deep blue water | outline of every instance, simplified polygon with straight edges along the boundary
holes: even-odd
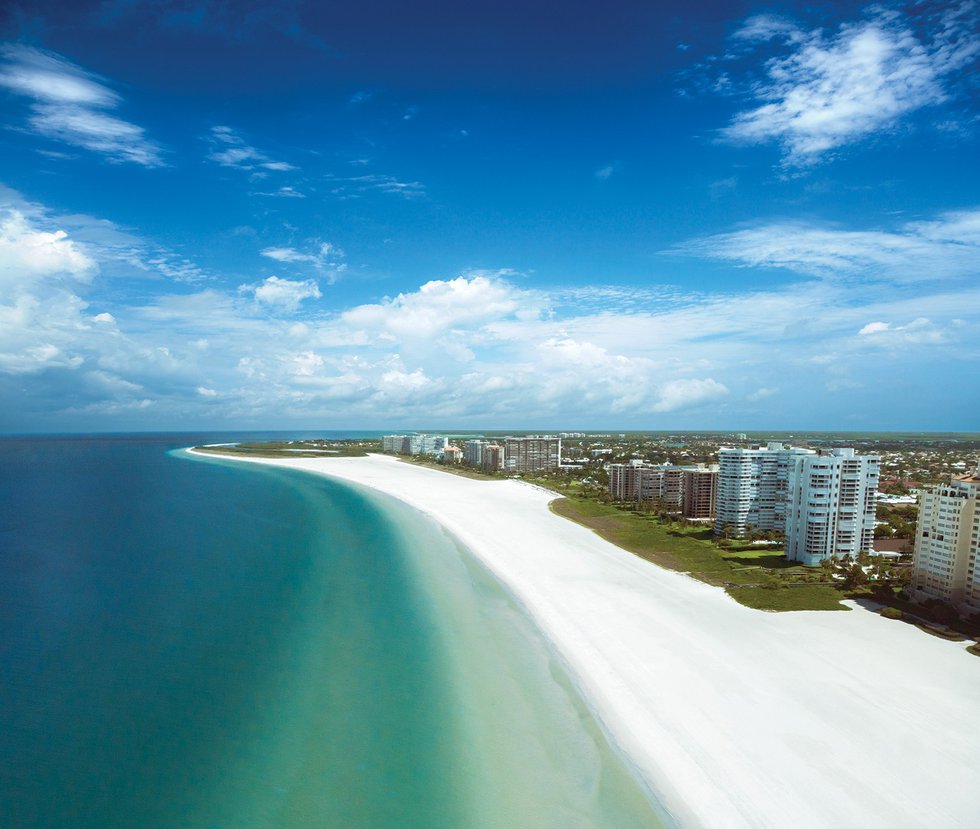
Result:
[[[172,449],[209,440],[264,439],[267,434],[0,438],[0,827],[23,827],[422,827],[517,826],[539,826],[657,826],[645,796],[619,765],[517,611],[436,527],[351,487],[299,473],[225,461],[187,459]],[[525,772],[519,754],[548,756],[556,734],[570,750]],[[500,803],[500,787],[514,791],[510,807]]]

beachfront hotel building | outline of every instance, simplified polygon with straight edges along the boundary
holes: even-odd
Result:
[[[796,457],[816,454],[814,450],[785,446],[780,442],[769,442],[765,447],[751,448],[720,448],[719,453],[719,468],[715,512],[715,533],[741,537],[751,530],[785,532],[787,489],[791,459]]]
[[[796,455],[791,457],[788,464],[785,516],[785,553],[787,558],[811,567],[832,556],[853,558],[872,550],[875,518],[875,499],[878,485],[880,460],[877,456],[857,455],[853,448],[837,448],[814,455]]]
[[[561,439],[553,436],[532,436],[530,437],[506,437],[503,442],[503,467],[505,471],[515,473],[524,473],[559,469],[561,461]]]
[[[425,454],[430,455],[441,455],[449,440],[444,436],[421,434],[412,435],[387,435],[382,437],[382,451],[388,453],[415,455]]]
[[[934,599],[950,604],[964,612],[980,612],[980,569],[977,565],[980,549],[980,466],[971,473],[955,477],[949,483],[925,489],[921,494],[914,551],[913,577],[911,582],[912,596],[919,601]]]
[[[637,459],[624,464],[609,464],[605,467],[609,477],[608,486],[609,493],[615,500],[638,502],[660,502],[664,507],[680,512],[684,517],[704,519],[713,517],[718,470],[716,466],[676,466],[668,464],[649,464]]]

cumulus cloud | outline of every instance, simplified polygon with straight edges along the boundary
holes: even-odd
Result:
[[[980,210],[945,213],[933,221],[907,223],[893,230],[858,231],[824,227],[802,222],[777,222],[694,240],[673,251],[732,262],[741,267],[775,267],[824,278],[859,277],[898,281],[913,281],[978,276],[980,269]]]
[[[657,401],[652,408],[654,412],[671,412],[702,405],[719,400],[729,395],[728,387],[710,378],[706,379],[679,379],[666,382],[659,388]]]
[[[6,209],[0,216],[0,373],[29,374],[53,368],[77,368],[83,361],[77,350],[80,335],[91,328],[84,315],[87,305],[75,292],[79,286],[89,282],[98,272],[98,264],[61,229],[37,228],[21,211]]]
[[[296,168],[287,162],[271,159],[268,155],[247,143],[235,130],[227,126],[216,126],[211,129],[209,138],[212,148],[206,159],[223,166],[249,171],[289,171]],[[291,195],[280,191],[275,195]],[[287,189],[295,194],[291,187]]]
[[[66,275],[78,280],[89,281],[98,270],[98,265],[93,259],[80,249],[64,230],[58,229],[53,231],[41,230],[34,228],[19,210],[0,211],[0,288],[9,287],[56,275]]]
[[[262,282],[252,285],[244,285],[239,289],[245,293],[251,293],[258,302],[272,309],[288,312],[296,312],[303,300],[311,298],[317,299],[321,297],[321,292],[315,280],[296,281],[270,276]]]
[[[27,126],[42,136],[97,153],[114,163],[135,163],[145,167],[158,167],[164,164],[160,147],[145,136],[145,129],[107,113],[120,107],[123,100],[97,77],[58,55],[20,44],[8,44],[0,48],[0,86],[33,100]]]
[[[948,100],[954,76],[974,62],[980,53],[976,4],[969,2],[948,10],[940,19],[914,19],[874,6],[863,21],[847,23],[835,31],[805,30],[788,20],[771,15],[751,17],[735,35],[741,44],[781,42],[783,51],[765,62],[763,77],[749,84],[748,92],[759,104],[738,114],[720,134],[729,141],[752,144],[776,141],[783,147],[785,164],[799,168],[813,163],[839,148],[894,126],[907,114]],[[916,23],[928,32],[916,32]]]
[[[0,263],[6,263],[9,291],[0,296],[0,397],[0,422],[9,424],[31,405],[72,418],[72,423],[150,428],[168,418],[208,417],[236,425],[315,420],[338,425],[407,423],[537,426],[630,424],[640,428],[713,427],[738,414],[757,415],[762,399],[768,411],[838,418],[848,411],[873,412],[908,401],[903,381],[932,382],[939,362],[961,380],[979,357],[969,333],[980,323],[980,289],[972,282],[913,281],[888,290],[856,280],[807,280],[749,293],[688,293],[665,287],[600,286],[578,289],[534,289],[508,269],[472,271],[369,302],[330,308],[310,302],[321,294],[317,280],[276,276],[251,282],[237,290],[214,280],[203,290],[174,289],[165,280],[142,282],[139,301],[123,299],[132,293],[110,287],[111,245],[130,243],[118,229],[55,218],[39,209],[23,207],[0,220]],[[975,230],[971,215],[953,214],[906,227],[931,244],[963,243]],[[869,404],[854,391],[866,378],[840,368],[867,364],[868,354],[882,373],[896,366],[895,381]],[[325,254],[318,245],[268,248],[266,259],[282,267],[315,268],[307,258]],[[916,360],[929,352],[929,366],[916,368]],[[83,243],[75,226],[90,234]]]
[[[376,304],[361,305],[343,313],[341,319],[347,325],[398,338],[427,339],[459,326],[471,326],[521,313],[526,316],[537,316],[538,310],[534,294],[519,291],[505,281],[483,276],[461,276],[451,280],[433,280],[422,285],[417,292],[400,294]]]

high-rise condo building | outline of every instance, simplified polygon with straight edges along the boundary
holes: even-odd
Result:
[[[980,570],[977,566],[980,547],[980,466],[974,472],[953,478],[950,483],[929,488],[921,492],[915,543],[912,588],[916,600],[936,599],[954,605],[967,612],[980,612]]]
[[[648,464],[638,459],[625,464],[609,464],[605,467],[609,477],[608,488],[611,496],[616,500],[642,502],[660,502],[663,506],[677,510],[686,517],[702,519],[713,517],[718,470],[716,466],[681,466]]]
[[[496,472],[502,470],[504,466],[504,447],[498,444],[490,443],[483,447],[481,467],[488,472]]]
[[[463,459],[466,463],[478,467],[483,465],[483,450],[485,446],[489,445],[489,441],[477,439],[472,439],[464,442],[463,447]]]
[[[779,442],[770,442],[763,448],[720,448],[719,453],[719,467],[715,514],[715,533],[741,536],[751,529],[785,531],[785,525],[788,477],[791,460],[799,455],[815,455],[814,450],[785,446]]]
[[[387,435],[382,437],[382,448],[384,452],[414,455],[424,454],[437,455],[441,454],[448,441],[444,436],[440,436],[420,434],[412,435]]]
[[[714,518],[718,476],[718,467],[714,466],[705,468],[685,469],[683,481],[683,492],[682,515],[687,518],[698,519],[709,519]]]
[[[509,472],[522,473],[559,469],[561,458],[561,438],[546,436],[532,436],[519,438],[509,437],[504,439],[504,469]]]
[[[789,461],[785,513],[786,557],[812,567],[833,556],[856,558],[861,552],[871,552],[874,538],[875,500],[879,477],[880,458],[876,456],[856,455],[853,448],[835,448],[826,453],[793,456]]]

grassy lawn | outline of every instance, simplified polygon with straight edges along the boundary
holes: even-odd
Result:
[[[587,498],[569,497],[554,501],[550,506],[554,512],[592,529],[605,539],[657,565],[688,573],[699,580],[724,587],[738,602],[753,608],[776,611],[797,610],[847,610],[839,601],[845,597],[835,586],[806,583],[820,576],[816,571],[786,561],[774,548],[747,544],[736,544],[726,549],[711,542],[712,532],[709,528],[664,524],[654,515],[627,511]],[[792,581],[799,586],[787,586]]]
[[[846,597],[834,587],[819,585],[805,585],[797,587],[781,587],[774,589],[758,587],[746,587],[728,588],[727,592],[743,605],[761,610],[774,611],[819,610],[849,610],[839,602]]]

